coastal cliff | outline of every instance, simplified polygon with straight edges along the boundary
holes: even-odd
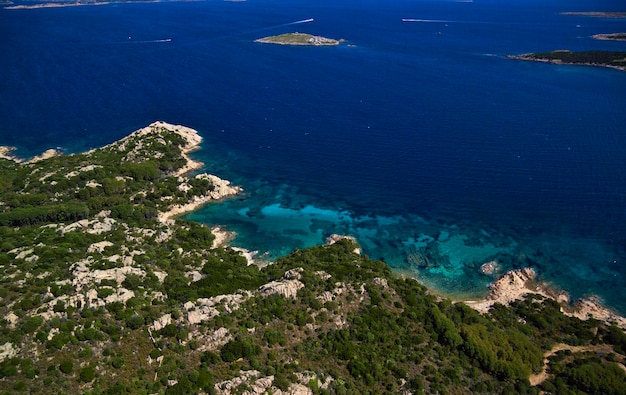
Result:
[[[15,393],[157,393],[161,394],[246,393],[520,393],[555,392],[557,388],[581,392],[616,393],[626,392],[626,335],[609,316],[604,322],[586,317],[603,313],[597,304],[583,303],[587,313],[568,316],[536,280],[532,268],[507,273],[492,285],[492,293],[478,311],[435,295],[415,280],[394,275],[385,263],[367,257],[352,236],[329,235],[328,244],[295,251],[271,264],[256,264],[251,253],[228,247],[229,231],[186,221],[177,215],[242,191],[216,175],[188,173],[204,169],[188,155],[203,140],[195,130],[158,121],[108,146],[80,154],[54,156],[28,162],[0,159],[0,316],[0,388]],[[571,353],[564,359],[545,359],[561,350]],[[604,354],[588,355],[587,350],[603,350]]]

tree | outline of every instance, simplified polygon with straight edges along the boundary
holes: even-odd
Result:
[[[73,370],[73,363],[71,360],[65,359],[60,363],[59,368],[60,371],[65,374],[71,374]]]
[[[96,373],[95,368],[91,366],[86,367],[82,368],[79,374],[80,380],[85,383],[91,382],[95,379]]]

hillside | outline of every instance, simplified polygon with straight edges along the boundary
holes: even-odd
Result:
[[[361,254],[354,239],[335,237],[332,244],[295,251],[270,265],[258,265],[233,249],[216,242],[216,231],[174,216],[241,191],[211,174],[188,175],[201,167],[187,155],[201,143],[200,135],[188,128],[157,122],[111,145],[85,153],[22,162],[0,158],[0,279],[0,384],[0,393],[184,394],[201,393],[323,393],[327,394],[422,393],[581,393],[626,394],[626,335],[622,329],[593,319],[583,320],[562,314],[558,302],[532,293],[506,307],[496,302],[484,316],[464,304],[438,297],[413,279],[395,276],[384,263]]]

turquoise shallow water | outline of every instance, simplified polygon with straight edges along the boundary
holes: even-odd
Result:
[[[505,269],[534,266],[542,277],[578,295],[598,294],[611,306],[625,312],[626,263],[626,73],[598,68],[545,65],[508,60],[505,55],[566,48],[626,50],[625,43],[592,40],[591,34],[626,30],[626,21],[560,15],[560,11],[616,10],[620,2],[475,1],[471,3],[447,1],[257,1],[241,2],[199,2],[132,4],[29,10],[0,10],[0,49],[11,56],[0,56],[0,144],[16,146],[23,157],[57,145],[72,153],[106,144],[158,119],[197,128],[205,139],[202,150],[195,153],[210,171],[245,187],[245,195],[188,215],[193,220],[223,225],[239,233],[233,243],[258,251],[271,260],[296,248],[319,244],[332,232],[355,235],[366,253],[447,293],[471,297],[483,294],[493,277],[480,274],[480,264],[495,259]],[[257,37],[296,31],[348,40],[334,48],[297,48],[253,43]],[[403,23],[402,18],[416,18],[425,22]],[[312,17],[315,22],[293,24]]]

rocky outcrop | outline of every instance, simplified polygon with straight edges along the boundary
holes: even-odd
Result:
[[[463,302],[482,313],[487,313],[496,302],[507,306],[515,300],[521,300],[526,294],[538,294],[546,298],[553,299],[562,305],[561,310],[564,314],[586,320],[591,318],[613,324],[626,330],[626,319],[604,307],[596,296],[578,300],[573,306],[569,305],[570,298],[567,292],[550,290],[546,284],[536,282],[536,272],[530,267],[517,270],[509,271],[489,286],[491,291],[485,299],[477,301],[469,301]]]
[[[524,295],[531,293],[536,293],[549,296],[533,283],[536,277],[536,272],[531,268],[525,268],[523,269],[510,271],[506,273],[493,283],[489,287],[491,291],[487,297],[483,300],[477,301],[470,301],[464,302],[469,306],[483,313],[487,313],[492,306],[496,303],[507,305],[516,300],[522,299]]]
[[[228,342],[233,338],[227,328],[221,327],[211,333],[207,335],[202,335],[198,338],[201,342],[202,346],[198,349],[201,351],[215,351]]]
[[[356,238],[352,236],[335,234],[331,234],[326,240],[326,245],[332,245],[341,240],[346,239],[351,241],[358,245]],[[361,253],[361,247],[356,247],[353,252],[360,255]]]
[[[17,354],[17,350],[15,349],[13,344],[8,342],[0,346],[0,362],[5,360],[6,359],[12,358],[16,356]]]
[[[313,391],[304,385],[299,383],[294,383],[290,385],[287,391],[283,391],[273,386],[274,379],[274,375],[262,377],[260,372],[255,370],[240,371],[238,376],[232,379],[215,384],[215,389],[218,394],[223,395],[235,393],[242,384],[247,385],[248,389],[243,393],[247,395],[258,395],[270,393],[278,395],[312,395]]]
[[[513,301],[530,292],[538,289],[530,287],[530,282],[534,281],[536,277],[536,272],[531,268],[523,268],[525,269],[516,270],[508,272],[490,285],[491,292],[487,299],[499,301],[504,304],[508,304]]]
[[[626,318],[618,315],[603,306],[598,298],[594,296],[587,298],[578,300],[574,305],[573,311],[569,313],[565,312],[567,314],[578,318],[584,320],[591,318],[603,321],[608,323],[617,325],[621,328],[626,330]]]
[[[300,274],[303,269],[298,267],[297,269],[293,269],[285,273],[283,279],[265,284],[259,287],[259,292],[264,296],[268,296],[274,294],[280,294],[287,298],[295,298],[299,289],[303,288],[304,284],[300,280]]]
[[[184,213],[190,212],[202,206],[211,201],[223,199],[223,198],[236,195],[244,191],[241,187],[231,185],[230,181],[224,180],[214,175],[203,173],[198,175],[195,177],[210,181],[213,186],[213,190],[209,191],[207,195],[193,197],[186,204],[174,205],[170,206],[167,211],[162,212],[158,214],[158,220],[163,223],[165,223],[169,220]]]
[[[18,163],[23,162],[18,158],[12,155],[12,153],[15,149],[15,147],[4,146],[0,146],[0,158],[1,158],[17,162]]]
[[[88,253],[99,252],[97,253],[102,253],[106,247],[114,246],[114,244],[110,242],[105,240],[97,243],[95,243],[89,246],[87,250]]]
[[[171,314],[166,314],[162,316],[159,319],[155,320],[150,328],[153,331],[158,331],[162,329],[166,326],[172,323],[172,318]]]
[[[100,219],[90,220],[86,219],[75,222],[65,226],[60,227],[59,231],[63,234],[70,232],[77,231],[98,235],[113,230],[116,225],[117,221],[112,218],[106,217]]]
[[[245,293],[237,294],[221,295],[210,298],[198,298],[195,303],[193,302],[188,302],[184,304],[184,307],[187,312],[187,321],[191,324],[197,324],[201,322],[210,320],[220,314],[219,305],[225,312],[230,313],[239,309],[239,306],[252,295],[248,292],[243,292]]]
[[[482,273],[486,275],[491,275],[495,274],[498,270],[499,266],[495,260],[493,260],[482,264],[480,268]]]
[[[89,257],[76,263],[73,267],[73,273],[74,277],[72,284],[77,287],[88,286],[86,285],[97,283],[103,280],[114,280],[117,284],[121,284],[126,278],[127,274],[132,274],[144,277],[146,273],[144,270],[131,266],[127,266],[116,268],[100,270],[92,270],[90,267],[93,262],[93,258]]]
[[[57,149],[48,149],[41,154],[33,157],[26,163],[33,163],[61,155],[61,152],[56,150]]]

